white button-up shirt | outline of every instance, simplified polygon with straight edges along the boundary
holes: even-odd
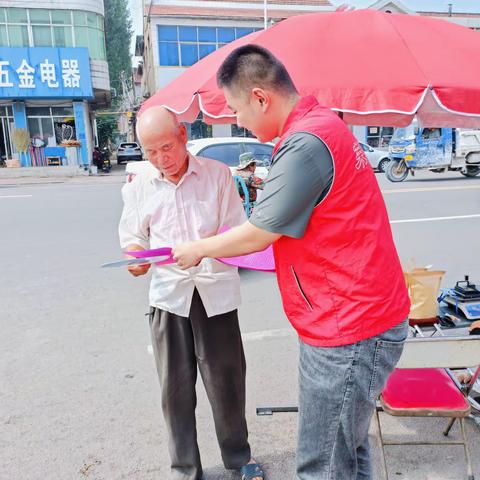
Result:
[[[183,242],[196,240],[216,235],[223,226],[233,227],[243,223],[247,218],[228,166],[216,161],[190,155],[188,169],[177,185],[170,182],[152,169],[142,172],[122,188],[124,207],[119,226],[120,245],[123,249],[132,244],[138,244],[146,248],[172,247]],[[175,265],[152,266],[153,271],[149,294],[150,305],[184,317],[188,317],[195,286],[196,287],[209,317],[235,310],[240,304],[240,283],[237,269],[212,259],[203,259],[199,266],[184,270]]]

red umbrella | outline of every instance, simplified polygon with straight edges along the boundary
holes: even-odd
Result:
[[[357,10],[343,12],[307,14],[289,18],[266,30],[255,32],[227,45],[199,61],[145,102],[140,111],[155,105],[163,105],[178,115],[180,120],[192,122],[201,110],[207,123],[235,123],[235,117],[226,105],[223,95],[216,85],[216,73],[221,63],[232,50],[247,43],[254,43],[269,49],[285,64],[302,96],[313,93],[320,103],[343,113],[344,120],[349,124],[403,126],[408,125],[416,113],[423,126],[480,127],[480,33],[445,21],[415,15],[389,14],[373,10]]]

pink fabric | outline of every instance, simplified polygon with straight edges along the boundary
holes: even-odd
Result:
[[[148,250],[136,251],[128,251],[124,253],[131,256],[135,258],[146,258],[165,255],[167,258],[164,260],[154,263],[157,265],[163,265],[175,263],[171,255],[172,249],[168,247],[153,249]]]
[[[272,247],[270,245],[266,250],[248,255],[238,257],[226,258],[219,258],[218,260],[225,264],[251,270],[274,272],[275,270],[275,266]],[[168,247],[139,251],[130,251],[125,253],[135,258],[146,258],[164,255],[169,257],[154,264],[158,265],[174,264],[175,262],[171,256],[172,249]]]
[[[236,257],[224,258],[217,259],[223,263],[241,268],[252,270],[271,272],[275,272],[275,264],[272,245],[265,250],[247,255]]]

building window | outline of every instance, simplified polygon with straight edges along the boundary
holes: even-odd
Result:
[[[234,137],[244,137],[255,138],[253,134],[248,130],[242,127],[238,127],[238,125],[232,123],[231,128],[231,135]]]
[[[46,147],[54,147],[60,145],[63,141],[76,139],[75,123],[73,109],[70,105],[67,107],[27,107],[26,109],[28,128],[30,136],[32,140],[41,139]]]
[[[367,144],[373,147],[388,147],[390,141],[393,134],[393,127],[389,127],[369,126],[367,129]]]
[[[250,28],[224,27],[207,27],[185,26],[159,25],[158,30],[160,66],[179,66],[186,67],[190,66],[222,46],[234,40],[260,29]]]
[[[186,124],[188,134],[188,138],[191,140],[202,138],[211,138],[213,135],[212,129],[212,125],[207,125],[203,120],[203,115],[204,114],[200,113],[196,120],[190,124]]]
[[[102,16],[94,13],[81,11],[36,9],[8,8],[0,8],[0,46],[45,47],[85,47],[89,49],[89,54],[92,59],[106,60],[106,53],[104,35],[104,22]]]

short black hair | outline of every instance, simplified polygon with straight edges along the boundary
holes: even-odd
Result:
[[[266,88],[283,92],[290,95],[298,92],[285,66],[268,50],[260,46],[253,44],[248,44],[233,50],[225,60],[224,60],[217,73],[217,83],[220,88],[229,88],[236,89],[243,93],[255,87]]]

